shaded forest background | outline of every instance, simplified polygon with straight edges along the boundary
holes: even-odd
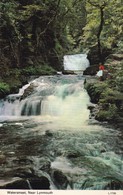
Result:
[[[31,75],[36,75],[53,74],[57,71],[63,69],[63,57],[65,54],[88,53],[88,57],[90,61],[91,65],[96,65],[102,60],[103,64],[108,56],[113,53],[123,53],[123,37],[122,14],[123,5],[121,0],[106,0],[102,1],[96,0],[1,0],[0,5],[0,93],[3,95],[15,91],[20,86],[25,83],[28,76]]]

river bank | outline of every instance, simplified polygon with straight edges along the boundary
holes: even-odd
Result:
[[[112,54],[107,60],[105,64],[105,68],[110,74],[110,78],[107,78],[100,82],[98,78],[93,79],[95,80],[90,80],[88,79],[85,85],[86,90],[87,90],[89,95],[91,99],[91,102],[97,104],[96,110],[96,112],[94,107],[93,112],[94,115],[95,113],[95,119],[97,119],[99,121],[106,121],[111,124],[121,129],[122,131],[123,127],[123,55],[121,54]]]

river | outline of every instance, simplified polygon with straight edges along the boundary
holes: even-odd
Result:
[[[1,168],[0,169],[0,188],[5,189],[52,189],[92,190],[123,189],[123,144],[122,133],[114,128],[105,123],[101,123],[90,117],[90,111],[87,106],[91,105],[90,99],[84,87],[84,81],[86,77],[80,74],[78,75],[64,75],[42,76],[32,81],[21,89],[18,94],[9,95],[5,100],[1,100],[0,105],[0,159]],[[25,96],[23,96],[24,90],[29,88],[31,85],[31,91]]]

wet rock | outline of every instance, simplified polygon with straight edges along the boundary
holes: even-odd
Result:
[[[76,158],[81,156],[82,155],[78,152],[72,151],[74,152],[70,152],[67,154],[67,158]]]
[[[99,106],[97,105],[90,110],[90,114],[89,118],[91,119],[95,119],[97,115],[97,114],[99,111]]]
[[[98,112],[97,107],[95,104],[91,104],[87,106],[89,107],[88,108],[90,111],[90,116],[89,117],[90,119],[95,117],[97,112]]]
[[[58,189],[66,189],[68,184],[69,183],[67,177],[61,172],[63,171],[55,170],[53,173],[53,180]]]
[[[18,168],[14,171],[15,173],[14,172],[14,177],[27,178],[35,177],[34,172],[35,171],[31,168],[25,167],[23,168]]]
[[[95,105],[93,104],[89,104],[88,107],[88,108],[91,112],[94,108],[95,110]]]
[[[27,180],[21,179],[18,178],[16,181],[11,181],[6,184],[1,185],[0,188],[1,189],[30,189],[29,185],[28,184]]]
[[[102,149],[101,148],[100,153],[105,153],[106,151],[106,149]]]
[[[114,180],[112,181],[105,186],[104,190],[123,190],[123,182],[118,181]]]
[[[31,95],[34,90],[35,86],[33,83],[31,83],[28,88],[25,89],[24,93],[21,98],[22,99],[24,99],[30,95]]]
[[[49,130],[48,129],[45,133],[46,136],[52,137],[53,135],[53,133]]]
[[[30,187],[31,185],[32,189],[40,189],[38,190],[42,189],[45,189],[46,190],[50,189],[50,183],[48,179],[45,177],[43,176],[39,178],[35,178],[29,179]]]
[[[50,189],[50,183],[48,179],[45,177],[43,176],[39,178],[35,177],[27,179],[22,179],[18,178],[14,180],[16,181],[11,181],[11,180],[2,184],[1,183],[0,189]]]
[[[66,75],[71,74],[75,74],[74,71],[70,70],[63,70],[62,73]]]
[[[39,162],[40,164],[40,170],[42,170],[46,172],[50,172],[51,164],[51,163],[50,159],[46,158],[47,157],[42,157]]]
[[[2,155],[2,151],[0,154],[0,165],[4,164],[6,161],[6,157],[3,153]]]
[[[89,67],[83,72],[83,75],[96,75],[97,71],[98,71],[99,67],[98,65],[93,65]]]
[[[13,160],[13,162],[19,165],[28,165],[33,163],[33,161],[29,159],[25,158],[21,158]]]

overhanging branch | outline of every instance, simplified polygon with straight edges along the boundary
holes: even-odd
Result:
[[[61,0],[58,0],[58,2],[55,14],[54,15],[49,21],[47,24],[47,25],[44,30],[40,33],[37,39],[37,46],[39,44],[39,40],[41,36],[45,33],[49,26],[55,19],[58,13],[58,10]]]

